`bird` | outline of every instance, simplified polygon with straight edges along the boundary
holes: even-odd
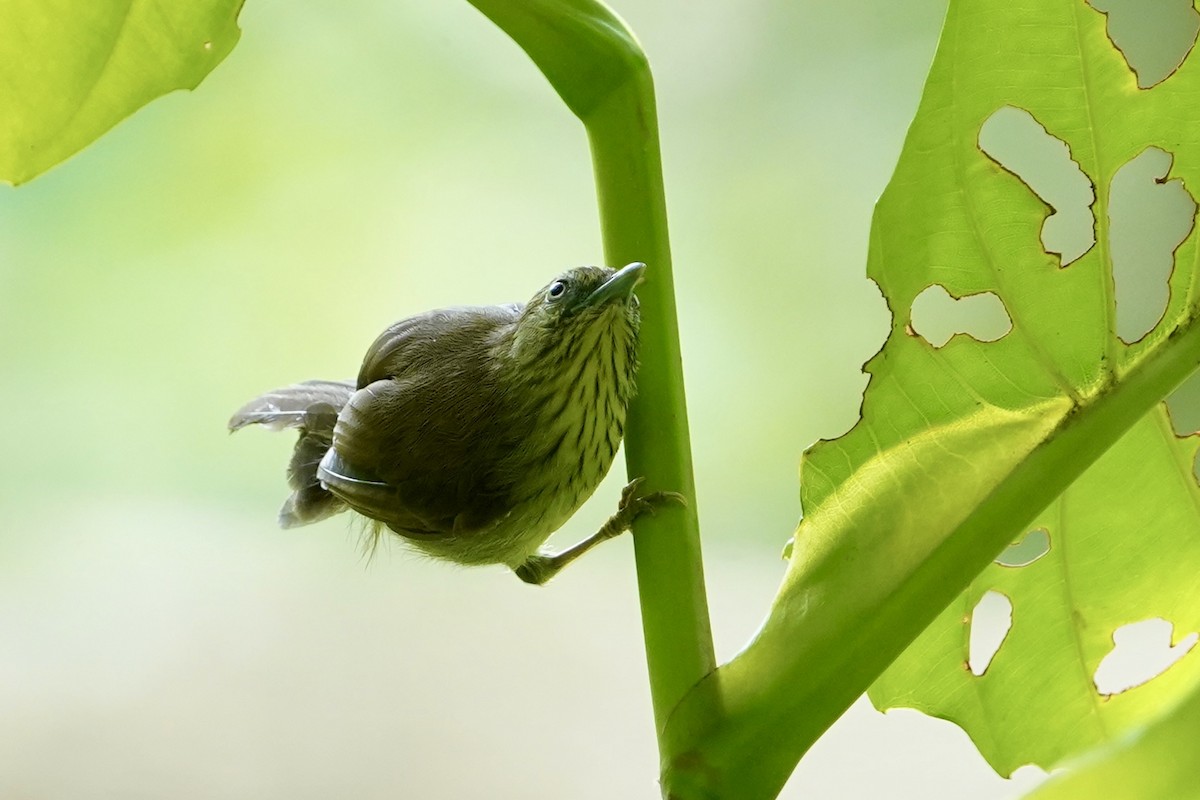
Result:
[[[610,468],[624,432],[627,409],[636,391],[640,312],[635,290],[647,267],[638,261],[621,269],[585,265],[564,271],[535,293],[527,303],[437,309],[403,319],[386,329],[367,350],[356,381],[310,380],[269,391],[241,407],[227,423],[231,432],[252,425],[299,431],[287,472],[290,493],[277,518],[284,529],[310,524],[350,509],[371,520],[376,542],[385,527],[423,553],[463,565],[504,564],[526,583],[541,585],[594,546],[629,529],[638,517],[668,504],[687,505],[677,491],[641,492],[642,477],[631,479],[622,492],[617,512],[593,535],[558,553],[542,546],[594,492]]]

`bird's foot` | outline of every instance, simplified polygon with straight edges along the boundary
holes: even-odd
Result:
[[[669,504],[687,505],[686,498],[680,493],[659,491],[642,495],[638,495],[638,489],[643,482],[643,478],[635,478],[623,489],[617,513],[612,516],[598,532],[587,539],[559,553],[543,551],[529,557],[526,561],[514,568],[515,574],[524,582],[536,585],[543,585],[569,563],[599,543],[619,535],[629,529],[638,518],[647,513],[652,514],[660,507]]]
[[[524,582],[533,585],[544,585],[562,567],[555,563],[553,556],[539,554],[532,555],[522,564],[514,569],[514,573]]]
[[[646,514],[653,514],[661,507],[671,504],[677,504],[685,507],[689,504],[683,494],[670,491],[657,491],[641,495],[637,493],[644,480],[642,476],[630,481],[622,491],[617,513],[612,516],[601,530],[604,535],[611,538],[629,530],[637,519]]]

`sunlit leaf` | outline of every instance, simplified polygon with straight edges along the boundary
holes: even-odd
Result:
[[[1139,371],[1174,360],[1175,338],[1191,327],[1197,304],[1196,237],[1190,227],[1195,204],[1184,196],[1183,245],[1176,252],[1165,313],[1144,338],[1127,346],[1115,333],[1117,304],[1128,300],[1115,289],[1110,210],[1114,175],[1151,146],[1175,159],[1170,174],[1159,181],[1178,192],[1200,185],[1200,65],[1194,57],[1153,90],[1139,90],[1132,72],[1106,35],[1104,15],[1080,1],[953,3],[923,103],[895,176],[878,209],[870,270],[895,312],[897,329],[869,368],[873,375],[860,425],[843,439],[816,447],[804,464],[804,498],[813,528],[850,497],[869,493],[872,504],[896,509],[883,538],[906,556],[944,546],[970,510],[1011,475],[1027,474],[1052,483],[1064,464],[1039,464],[1033,456],[1046,445],[978,424],[985,408],[1041,418],[1048,429],[1096,412],[1112,397],[1132,390]],[[1200,625],[1200,494],[1192,470],[1198,440],[1177,438],[1161,404],[1127,431],[1131,418],[1097,424],[1091,435],[1116,444],[1033,521],[1047,498],[1033,490],[992,510],[1013,525],[1012,539],[1035,527],[1049,533],[1047,555],[1024,567],[990,565],[871,688],[878,707],[912,706],[963,725],[993,766],[1005,774],[1030,761],[1045,766],[1111,738],[1172,703],[1200,672],[1200,656],[1186,654],[1166,673],[1120,693],[1104,695],[1093,681],[1120,625],[1157,618],[1172,624],[1177,641]],[[978,148],[978,131],[994,113],[1008,107],[1021,109],[1061,143],[1094,188],[1095,244],[1067,267],[1041,245],[1047,191],[1019,167],[994,162]],[[1014,322],[1010,335],[991,343],[960,335],[938,350],[905,326],[913,299],[931,283],[945,286],[953,296],[995,291]],[[1011,628],[982,676],[969,670],[972,612],[987,591],[1000,592],[1013,604]],[[941,449],[939,457],[913,458],[913,444],[932,436]],[[979,438],[1005,437],[1005,458],[995,458]],[[976,439],[942,433],[960,425],[976,431]],[[1180,381],[1195,361],[1172,373]],[[1133,242],[1144,253],[1156,245]]]
[[[98,0],[89,3],[66,0],[3,0],[0,9],[0,180],[21,184],[66,159],[146,103],[174,89],[194,88],[231,50],[239,36],[236,20],[243,0]]]
[[[1163,399],[1200,366],[1200,281],[1192,195],[1200,179],[1200,57],[1188,56],[1176,72],[1145,91],[1106,33],[1105,15],[1080,0],[952,0],[937,54],[896,170],[874,215],[867,267],[894,315],[886,343],[870,362],[861,420],[847,435],[813,446],[801,464],[803,519],[795,534],[788,572],[769,616],[753,641],[709,680],[721,688],[719,710],[689,696],[666,731],[686,742],[691,727],[703,732],[677,750],[675,786],[695,779],[762,797],[779,789],[792,765],[856,697],[901,657],[871,694],[879,708],[908,705],[961,723],[999,771],[1032,761],[1048,767],[1162,709],[1197,670],[1198,655],[1183,645],[1196,626],[1199,499],[1190,457],[1197,442],[1176,439],[1162,409]],[[1166,291],[1124,295],[1114,276],[1112,229],[1110,193],[1122,169],[1152,147],[1172,163],[1135,184],[1174,204],[1149,218],[1183,214],[1183,224],[1163,227],[1172,271],[1140,277],[1167,282]],[[1179,646],[1165,648],[1176,663],[1163,676],[1106,700],[1091,683],[1118,626],[1130,622],[1169,626]],[[994,580],[971,583],[1014,542],[1036,528],[1046,529],[1051,549]],[[1159,303],[1145,335],[1128,344],[1117,335],[1117,304]],[[958,298],[995,296],[1011,326],[975,324]],[[989,589],[1002,631],[972,638],[968,618]],[[1036,147],[1032,159],[1017,158],[988,122],[1000,118],[1000,130]],[[935,303],[913,320],[913,302],[932,286]],[[1123,235],[1148,235],[1148,225],[1120,225]],[[1161,252],[1163,240],[1141,242],[1147,251]],[[972,640],[995,651],[971,656]]]

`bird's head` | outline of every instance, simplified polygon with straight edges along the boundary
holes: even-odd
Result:
[[[630,345],[635,345],[640,318],[634,287],[641,281],[646,265],[637,261],[619,270],[604,267],[586,266],[567,270],[537,292],[525,306],[516,325],[513,353],[521,360],[544,359],[562,360],[589,351],[606,339],[626,340]]]

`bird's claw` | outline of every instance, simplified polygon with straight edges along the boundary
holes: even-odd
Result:
[[[686,508],[688,504],[685,496],[677,492],[669,491],[655,491],[640,496],[637,491],[644,481],[641,476],[630,481],[624,488],[622,492],[618,510],[618,515],[624,523],[626,528],[632,525],[634,521],[644,514],[654,514],[658,508],[669,503],[675,503]]]
[[[636,495],[637,490],[644,481],[644,477],[636,477],[630,481],[623,489],[619,503],[619,509],[623,510],[632,502]]]

